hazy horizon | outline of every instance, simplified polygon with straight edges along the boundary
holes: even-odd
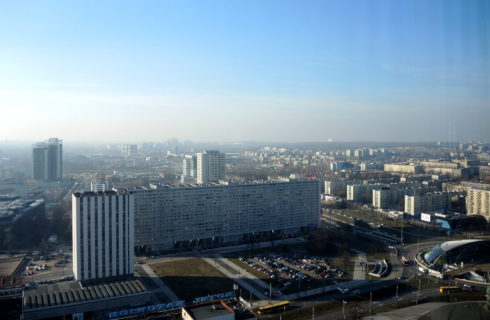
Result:
[[[226,1],[188,2],[130,1],[30,2],[3,2],[0,6],[0,141],[34,142],[57,136],[67,142],[131,143],[166,140],[173,137],[194,142],[325,142],[329,139],[339,142],[413,142],[490,140],[490,1],[413,1],[409,2],[377,1],[252,1],[231,3]]]

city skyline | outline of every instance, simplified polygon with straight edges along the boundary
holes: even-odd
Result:
[[[203,141],[326,141],[331,138],[335,141],[448,141],[489,140],[490,99],[489,22],[490,3],[483,1],[415,1],[407,3],[385,1],[307,2],[249,2],[232,4],[220,1],[202,3],[132,2],[35,3],[24,4],[6,3],[0,4],[0,69],[0,109],[1,113],[0,140],[36,141],[38,136],[56,136],[68,141],[93,142],[123,142],[156,141],[174,137],[184,140]]]

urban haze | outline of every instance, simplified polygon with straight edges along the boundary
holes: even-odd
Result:
[[[135,319],[198,320],[267,319],[281,320],[392,319],[490,319],[490,3],[486,1],[198,1],[39,1],[0,2],[0,319]]]

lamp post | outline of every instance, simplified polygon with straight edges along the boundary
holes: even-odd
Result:
[[[344,299],[343,302],[343,319],[346,319],[345,310],[345,306],[347,303]]]

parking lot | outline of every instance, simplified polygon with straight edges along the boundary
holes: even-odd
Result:
[[[61,250],[42,255],[34,252],[30,261],[23,272],[26,277],[27,286],[29,287],[36,286],[40,284],[48,284],[63,281],[73,280],[71,252],[68,254]]]
[[[271,283],[275,288],[280,290],[285,293],[295,292],[308,289],[327,285],[332,283],[332,280],[346,280],[348,273],[334,265],[325,258],[305,255],[304,256],[292,255],[281,255],[273,253],[259,255],[241,256],[237,259],[231,259],[234,263],[264,280]]]

